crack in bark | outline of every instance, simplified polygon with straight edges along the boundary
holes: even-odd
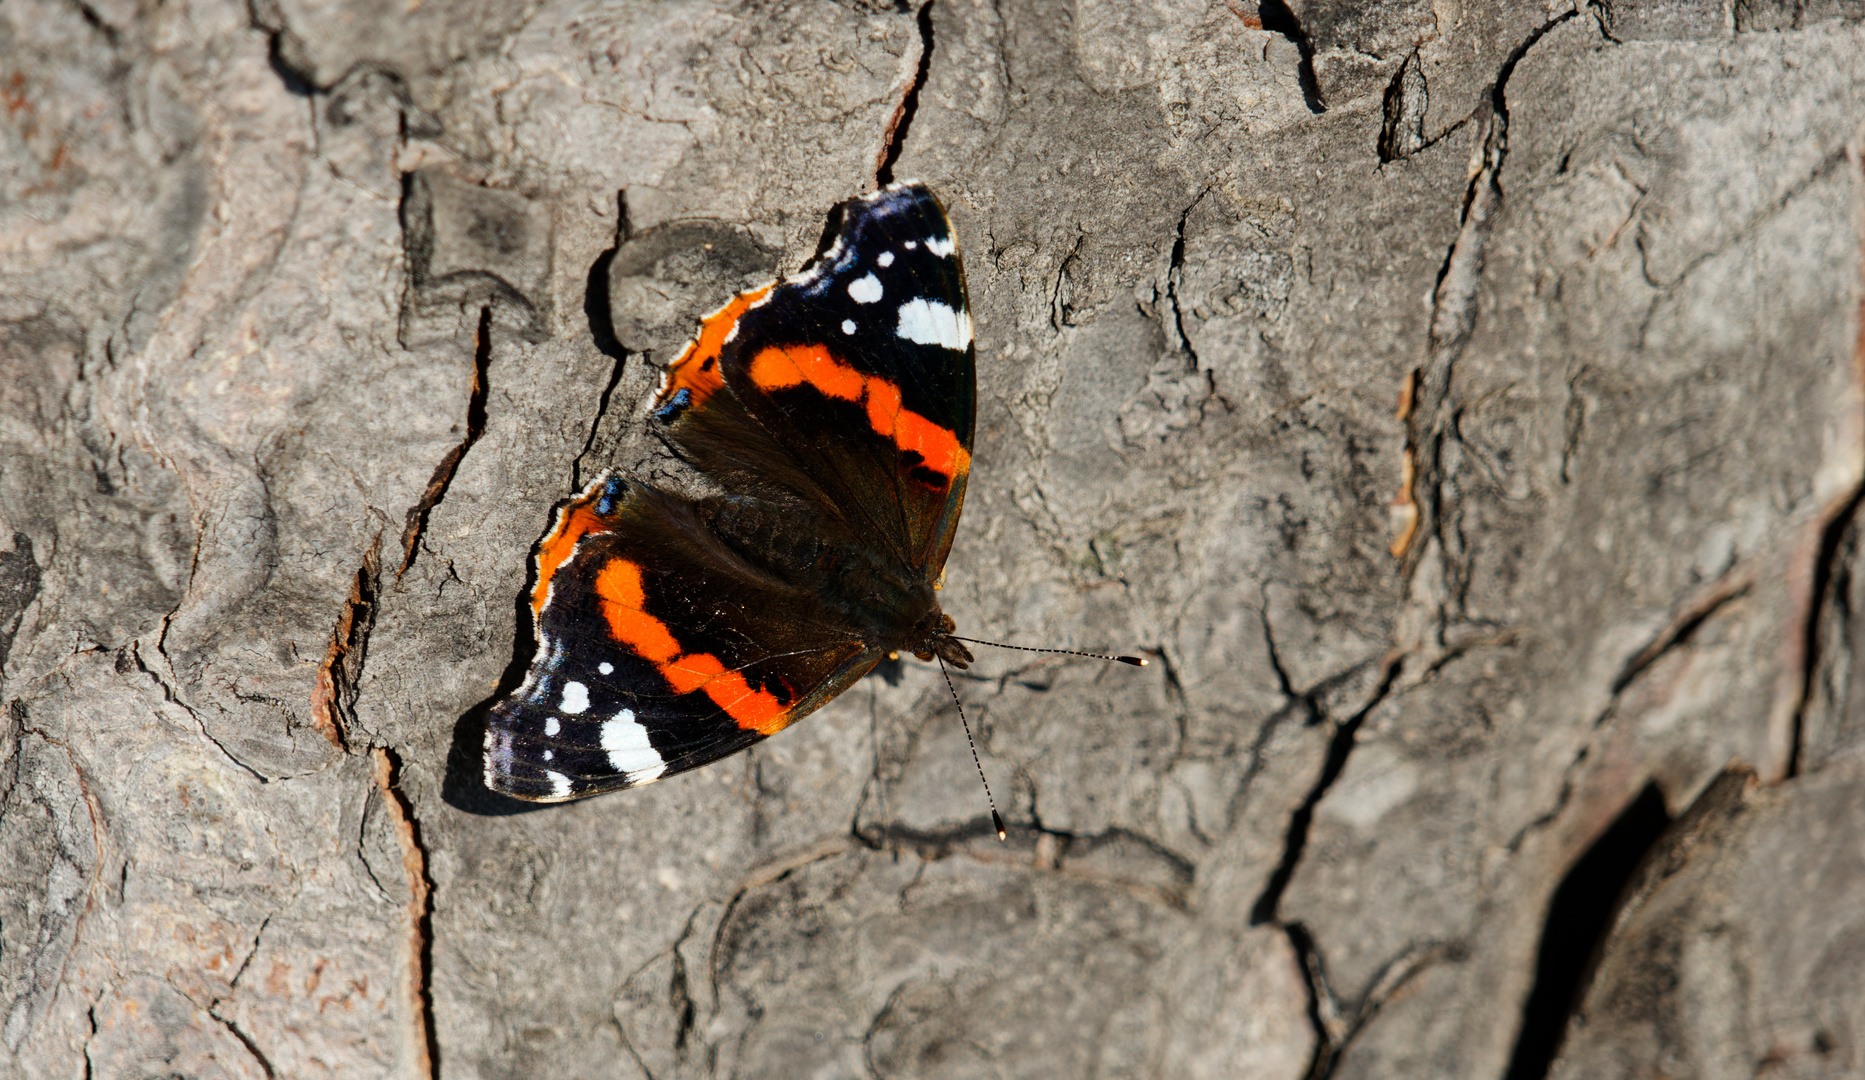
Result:
[[[1423,76],[1421,53],[1416,47],[1405,58],[1387,86],[1382,101],[1382,126],[1376,141],[1376,153],[1381,166],[1406,158],[1428,146],[1432,141],[1425,138],[1423,128],[1428,106],[1428,84]]]
[[[1865,502],[1865,486],[1855,484],[1835,512],[1821,525],[1817,554],[1813,561],[1804,618],[1795,631],[1799,635],[1800,669],[1798,675],[1798,694],[1784,733],[1784,758],[1781,781],[1799,776],[1808,708],[1815,695],[1815,686],[1828,651],[1834,643],[1825,641],[1821,629],[1834,600],[1831,587],[1846,556],[1843,549],[1846,535],[1858,518],[1861,504]]]
[[[1315,1050],[1304,1080],[1328,1080],[1346,1051],[1384,1005],[1415,977],[1439,962],[1463,958],[1464,947],[1439,943],[1410,947],[1382,965],[1366,992],[1350,1008],[1334,994],[1326,971],[1325,960],[1310,930],[1299,920],[1281,926],[1302,967],[1309,994],[1308,1016],[1317,1036]]]
[[[218,1010],[221,1002],[217,1000],[204,1011],[236,1038],[259,1066],[267,1080],[273,1080],[277,1074],[270,1060],[260,1049],[253,1039],[234,1021],[220,1014]]]
[[[1070,279],[1070,267],[1077,259],[1085,240],[1085,235],[1078,227],[1076,239],[1069,252],[1061,261],[1057,270],[1056,281],[1051,293],[1051,310],[1050,319],[1052,330],[1059,332],[1066,326],[1071,326],[1074,309],[1064,297],[1064,290]]]
[[[1305,717],[1305,725],[1313,725],[1323,718],[1322,711],[1316,697],[1319,687],[1304,691],[1297,690],[1282,662],[1266,610],[1257,611],[1262,626],[1267,657],[1278,683],[1279,690],[1292,704],[1300,707]]]
[[[1799,775],[1808,710],[1826,653],[1835,643],[1825,641],[1820,629],[1833,605],[1845,606],[1844,598],[1831,595],[1845,558],[1845,536],[1860,516],[1860,508],[1865,499],[1865,462],[1858,459],[1865,449],[1859,440],[1865,436],[1859,429],[1860,418],[1853,417],[1852,476],[1847,491],[1833,501],[1832,509],[1821,526],[1817,552],[1812,568],[1804,620],[1798,629],[1801,667],[1798,696],[1781,737],[1785,743],[1782,781]],[[1861,274],[1851,373],[1854,394],[1865,392],[1865,269]],[[1855,202],[1865,207],[1865,148],[1856,143],[1845,152],[1855,172]],[[1865,229],[1860,232],[1861,253],[1865,255]]]
[[[1292,880],[1295,869],[1302,856],[1316,807],[1343,771],[1350,755],[1357,732],[1367,717],[1389,694],[1402,667],[1401,655],[1387,658],[1381,681],[1372,698],[1336,727],[1320,774],[1301,804],[1292,815],[1285,836],[1284,852],[1263,890],[1251,907],[1251,925],[1281,925],[1276,911],[1282,895]]]
[[[1319,115],[1328,110],[1322,97],[1314,69],[1314,45],[1311,37],[1285,0],[1263,0],[1258,5],[1258,24],[1263,30],[1280,35],[1297,46],[1300,56],[1297,68],[1297,75],[1306,106],[1312,114]]]
[[[132,642],[128,648],[128,654],[137,670],[151,679],[161,691],[166,702],[180,708],[193,722],[198,733],[218,750],[228,760],[263,784],[270,783],[271,779],[243,761],[235,755],[211,733],[198,713],[180,697],[179,693],[169,680],[142,658],[138,645]],[[172,663],[167,656],[159,636],[154,646],[164,662],[172,670]],[[164,635],[168,624],[164,621]]]
[[[272,920],[274,914],[267,914],[253,936],[252,944],[247,954],[242,960],[238,968],[230,978],[228,984],[230,988],[237,988],[240,980],[259,951],[259,945],[265,931]]]
[[[609,271],[614,258],[633,233],[625,191],[617,191],[617,224],[614,244],[599,255],[592,265],[586,279],[584,309],[593,345],[613,362],[609,378],[598,398],[596,411],[590,423],[585,442],[572,464],[572,490],[581,491],[584,485],[582,473],[584,460],[590,453],[610,407],[612,395],[623,374],[628,360],[633,354],[615,337],[610,297]]]
[[[84,1058],[84,1080],[94,1080],[94,1064],[91,1054],[91,1044],[98,1032],[98,1025],[96,1015],[96,1003],[94,1000],[87,1008],[86,1014],[89,1030],[81,1047]]]
[[[1277,909],[1303,855],[1316,808],[1344,770],[1364,720],[1393,691],[1403,666],[1403,653],[1386,657],[1381,680],[1372,697],[1334,730],[1320,775],[1291,817],[1285,836],[1283,855],[1250,910],[1250,924],[1276,926],[1283,930],[1300,960],[1309,994],[1309,1015],[1317,1045],[1306,1075],[1309,1080],[1323,1080],[1330,1075],[1339,1054],[1384,999],[1362,1001],[1351,1023],[1342,1021],[1339,1003],[1328,986],[1323,958],[1311,932],[1299,920],[1282,922]],[[1271,641],[1272,662],[1287,693],[1293,691],[1275,656]],[[1318,715],[1320,710],[1312,689],[1305,697]]]
[[[408,510],[401,540],[403,559],[396,573],[398,581],[412,565],[418,545],[427,526],[431,510],[443,500],[462,459],[483,434],[487,418],[488,372],[491,354],[492,306],[488,304],[481,307],[478,325],[475,333],[474,372],[470,388],[464,437],[438,463],[420,500]]]
[[[1754,582],[1756,571],[1752,564],[1730,571],[1689,595],[1670,620],[1653,637],[1649,643],[1628,659],[1609,685],[1615,699],[1667,652],[1686,643],[1721,607],[1745,594]],[[1610,718],[1613,708],[1610,704],[1595,721],[1596,728]]]
[[[1646,645],[1628,658],[1610,684],[1610,698],[1588,727],[1595,732],[1608,724],[1617,714],[1619,697],[1642,675],[1672,650],[1685,645],[1722,607],[1748,593],[1760,570],[1754,561],[1741,564],[1686,596],[1668,621],[1654,633]],[[1502,847],[1511,855],[1518,853],[1527,839],[1556,820],[1571,801],[1581,767],[1590,759],[1593,747],[1590,742],[1579,749],[1563,771],[1562,783],[1550,808],[1527,822]]]
[[[427,853],[421,837],[421,828],[411,800],[399,787],[401,767],[399,756],[386,746],[371,747],[375,781],[390,812],[401,849],[409,893],[407,908],[409,922],[407,1002],[415,1029],[410,1038],[415,1049],[417,1073],[433,1080],[441,1080],[441,1066],[438,1036],[435,1024],[432,983],[433,967],[433,932],[432,923],[434,883],[427,869]]]
[[[1542,1080],[1550,1070],[1562,1040],[1587,986],[1589,960],[1612,930],[1612,915],[1619,909],[1629,884],[1673,823],[1657,785],[1648,783],[1570,866],[1550,896],[1539,943],[1534,984],[1523,1004],[1516,1040],[1504,1080]]]
[[[369,637],[372,631],[380,582],[380,556],[382,533],[379,529],[355,576],[350,595],[332,633],[331,643],[317,673],[312,696],[311,710],[313,726],[339,751],[348,752],[348,723],[353,717],[353,698],[362,673]]]
[[[1185,330],[1183,313],[1178,290],[1185,262],[1185,228],[1190,215],[1209,193],[1211,189],[1207,187],[1191,202],[1179,216],[1176,226],[1165,283],[1167,300],[1172,309],[1174,330],[1178,339],[1179,348],[1193,361],[1193,371],[1202,366],[1196,350]]]
[[[1635,339],[1637,349],[1644,350],[1651,323],[1664,303],[1702,266],[1757,234],[1761,228],[1784,211],[1812,186],[1830,175],[1845,162],[1849,152],[1843,149],[1831,152],[1806,174],[1789,186],[1787,190],[1751,215],[1722,241],[1693,257],[1669,281],[1660,279],[1651,272],[1651,253],[1642,234],[1634,237],[1634,244],[1639,254],[1641,277],[1655,293],[1640,322]]]
[[[1417,535],[1436,536],[1445,554],[1461,554],[1461,538],[1447,534],[1447,496],[1442,468],[1445,441],[1456,439],[1456,404],[1450,391],[1455,364],[1475,327],[1477,290],[1483,268],[1485,246],[1491,222],[1503,203],[1500,174],[1507,157],[1508,120],[1507,85],[1518,65],[1546,35],[1578,14],[1569,10],[1540,25],[1512,50],[1498,71],[1485,107],[1489,123],[1481,166],[1465,188],[1461,227],[1439,272],[1434,288],[1425,362],[1417,370],[1417,390],[1408,412],[1406,453],[1412,464],[1409,486],[1400,496],[1420,514],[1417,531],[1408,531],[1403,549],[1395,540],[1395,554],[1405,560],[1405,577],[1413,577],[1425,547],[1415,542]],[[1446,559],[1446,586],[1459,607],[1467,584],[1454,559]]]
[[[926,0],[916,14],[916,25],[920,42],[920,51],[914,76],[883,133],[883,145],[875,173],[877,187],[886,187],[894,182],[894,166],[902,152],[918,107],[920,94],[928,79],[934,47],[932,11],[935,0]]]

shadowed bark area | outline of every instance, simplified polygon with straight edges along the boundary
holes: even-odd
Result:
[[[1853,1076],[1865,1065],[1865,683],[1850,680],[1865,643],[1861,274],[1865,244],[1865,12],[1856,3],[1239,3],[489,0],[385,6],[356,0],[11,0],[0,22],[0,1077],[1386,1077]],[[498,800],[477,786],[478,724],[529,661],[528,559],[554,505],[606,467],[662,468],[638,406],[703,312],[812,256],[831,206],[890,177],[926,181],[951,208],[973,300],[980,410],[969,496],[940,601],[968,637],[1149,655],[1148,669],[989,650],[955,680],[1010,833],[997,843],[946,682],[927,664],[891,663],[805,722],[735,759],[638,791],[542,810]]]

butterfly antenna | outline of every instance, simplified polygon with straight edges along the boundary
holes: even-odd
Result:
[[[939,658],[940,667],[960,717],[974,762],[985,790],[994,828],[1000,842],[1007,842],[1007,833],[997,809],[984,772],[968,722],[963,712],[962,706],[943,659]]]
[[[1099,653],[1064,649],[1028,647],[954,636],[953,640],[1011,650],[1079,656],[1117,662],[1140,667],[1148,666],[1148,661],[1142,657]]]

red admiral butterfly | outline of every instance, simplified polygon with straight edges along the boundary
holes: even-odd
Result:
[[[737,296],[705,320],[650,400],[648,418],[672,449],[716,485],[717,493],[694,499],[611,472],[561,507],[535,554],[535,658],[523,684],[489,711],[484,746],[484,782],[494,791],[533,801],[564,801],[657,780],[737,753],[822,706],[895,651],[964,668],[972,658],[933,593],[953,540],[968,477],[975,413],[975,356],[962,267],[945,211],[925,186],[902,182],[846,204],[836,239],[811,268],[783,282]]]

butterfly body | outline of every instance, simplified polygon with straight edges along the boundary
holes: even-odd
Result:
[[[892,652],[964,666],[971,658],[935,596],[963,502],[975,414],[975,361],[961,265],[944,211],[925,187],[901,183],[845,205],[834,241],[812,268],[783,282],[735,297],[706,320],[649,400],[645,422],[708,483],[705,495],[671,491],[615,473],[605,474],[560,508],[535,553],[531,604],[537,648],[527,679],[488,714],[484,760],[488,787],[522,799],[561,801],[645,783],[719,759],[768,737],[834,697]]]

